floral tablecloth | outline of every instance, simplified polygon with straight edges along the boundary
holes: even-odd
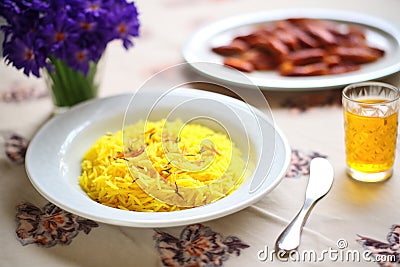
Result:
[[[0,70],[0,266],[207,266],[273,266],[286,265],[309,266],[332,266],[338,264],[350,266],[378,266],[377,260],[384,266],[400,266],[400,166],[399,157],[395,160],[394,176],[386,182],[377,184],[362,184],[349,179],[345,173],[341,88],[306,92],[265,91],[264,95],[269,102],[276,123],[288,138],[292,151],[291,165],[282,182],[270,193],[253,205],[239,212],[219,219],[186,226],[156,229],[119,227],[89,220],[63,210],[43,198],[32,186],[25,171],[24,158],[29,141],[35,133],[52,115],[53,106],[42,80],[26,76],[3,63]],[[235,0],[163,0],[159,1],[137,1],[142,26],[140,38],[136,40],[135,47],[127,52],[117,43],[111,44],[108,49],[103,85],[100,89],[100,97],[133,91],[152,75],[166,68],[183,62],[181,51],[184,41],[194,30],[217,19],[248,12],[298,7],[317,7],[343,9],[362,12],[384,18],[400,28],[399,10],[400,2],[396,0],[346,1],[342,0],[326,1],[309,0],[305,1],[283,0],[279,1]],[[305,226],[299,253],[286,260],[273,253],[276,238],[300,209],[303,200],[311,159],[318,156],[327,158],[333,165],[335,172],[335,181],[329,194],[317,204]],[[400,76],[395,74],[382,80],[400,87]],[[396,152],[400,156],[400,145]]]

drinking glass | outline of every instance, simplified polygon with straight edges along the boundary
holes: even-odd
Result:
[[[392,85],[378,82],[365,82],[346,86],[342,93],[342,101],[344,113],[344,121],[346,153],[347,172],[349,176],[357,180],[365,182],[376,182],[385,180],[392,176],[395,156],[397,134],[398,122],[399,102],[400,94],[399,89]]]

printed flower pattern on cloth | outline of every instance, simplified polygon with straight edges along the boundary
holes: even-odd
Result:
[[[301,176],[308,175],[309,173],[309,169],[310,163],[313,158],[320,157],[326,158],[326,156],[321,154],[317,152],[314,152],[306,153],[299,150],[293,149],[292,151],[291,158],[291,162],[289,168],[289,169],[286,174],[285,177],[290,178],[300,178]]]
[[[39,99],[47,97],[49,95],[46,89],[38,89],[37,87],[29,86],[15,85],[2,92],[0,96],[0,100],[1,100],[7,103],[16,103]]]
[[[14,133],[9,136],[5,137],[6,140],[5,145],[5,151],[6,155],[11,161],[16,163],[19,164],[23,164],[25,161],[25,156],[27,148],[29,143],[27,139],[17,134]]]
[[[365,237],[358,235],[359,239],[356,241],[364,247],[364,248],[372,253],[372,257],[378,262],[380,266],[391,267],[396,267],[400,266],[400,225],[392,225],[391,229],[387,236],[388,243],[383,242],[373,239]]]
[[[45,247],[51,247],[59,244],[64,245],[68,245],[72,242],[73,238],[77,236],[80,231],[83,231],[87,235],[93,227],[98,227],[97,223],[91,220],[87,219],[81,217],[65,211],[51,203],[46,204],[42,209],[30,203],[23,203],[17,206],[17,213],[16,217],[17,221],[17,226],[16,233],[18,239],[22,245],[35,244]]]
[[[281,106],[286,108],[290,108],[299,112],[304,112],[314,107],[322,107],[326,106],[341,107],[341,90],[332,90],[330,91],[322,92],[314,93],[314,92],[302,95],[303,96],[289,98],[282,102]]]
[[[156,231],[154,238],[156,241],[156,247],[160,254],[162,262],[166,266],[206,266],[210,267],[217,266],[222,266],[224,261],[228,260],[231,254],[240,255],[241,250],[250,247],[237,237],[233,236],[229,236],[225,238],[219,233],[215,232],[210,228],[201,224],[194,224],[185,227],[182,231],[179,239],[165,232]]]

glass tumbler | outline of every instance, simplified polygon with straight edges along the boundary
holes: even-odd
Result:
[[[385,180],[392,176],[396,147],[400,91],[394,86],[385,83],[375,82],[365,82],[346,86],[343,90],[342,95],[342,100],[344,115],[344,122],[346,154],[347,172],[349,176],[357,180],[365,182],[377,182]]]

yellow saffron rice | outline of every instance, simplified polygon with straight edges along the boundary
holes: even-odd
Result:
[[[82,172],[80,178],[80,185],[90,198],[104,205],[125,210],[154,212],[179,210],[206,204],[217,200],[233,192],[242,183],[245,173],[245,164],[238,149],[225,134],[220,133],[198,124],[184,124],[179,120],[170,123],[163,120],[155,121],[139,122],[115,133],[108,133],[98,139],[85,154],[82,161]],[[143,186],[147,189],[142,190]]]

